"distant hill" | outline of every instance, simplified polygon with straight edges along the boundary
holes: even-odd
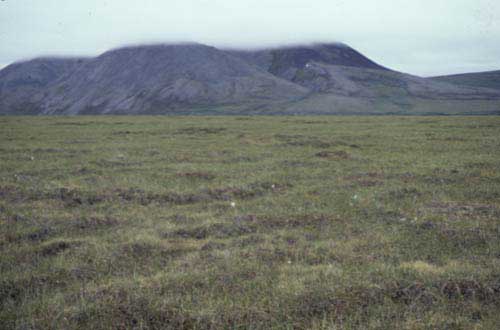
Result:
[[[27,114],[38,114],[40,111],[39,107],[44,97],[44,93],[50,85],[73,72],[78,67],[85,63],[86,59],[82,58],[39,58],[30,61],[14,63],[0,71],[0,113]]]
[[[345,44],[335,43],[331,44],[316,44],[251,51],[245,50],[234,50],[229,52],[240,58],[282,78],[306,88],[311,92],[308,97],[289,105],[286,109],[275,110],[281,113],[302,114],[376,114],[484,114],[491,113],[500,114],[499,91],[473,86],[462,86],[442,81],[423,78],[391,70],[374,62]]]
[[[181,45],[157,45],[122,48],[110,51],[85,63],[77,69],[67,78],[57,82],[48,89],[48,94],[42,103],[42,112],[48,114],[62,113],[67,114],[98,114],[105,113],[124,114],[157,113],[188,110],[192,108],[239,105],[250,107],[282,101],[290,101],[307,95],[307,90],[300,86],[278,78],[216,48],[197,44],[183,44]]]
[[[455,85],[438,81],[430,81],[424,78],[393,71],[334,65],[313,62],[309,62],[303,69],[298,70],[293,79],[294,82],[315,92],[313,95],[289,107],[288,112],[304,114],[309,113],[340,113],[344,114],[369,112],[373,114],[391,113],[400,114],[426,114],[430,113],[443,114],[451,114],[468,113],[474,111],[495,112],[500,109],[498,99],[499,93],[494,90]]]
[[[500,90],[500,70],[495,71],[472,73],[461,74],[442,76],[440,76],[429,78],[433,80],[441,81],[467,86],[481,87],[495,89]]]
[[[477,114],[500,113],[500,90],[450,83],[440,78],[426,79],[390,70],[378,64],[343,43],[302,45],[259,50],[223,50],[200,44],[146,45],[114,49],[94,58],[42,58],[13,64],[0,71],[0,114],[63,114],[67,115],[86,114],[385,114]]]

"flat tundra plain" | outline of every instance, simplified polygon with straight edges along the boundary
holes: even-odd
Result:
[[[500,329],[500,117],[95,117],[0,117],[0,328],[4,329]]]

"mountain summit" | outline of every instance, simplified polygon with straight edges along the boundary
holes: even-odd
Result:
[[[333,43],[327,44],[317,43],[309,45],[299,45],[253,51],[232,51],[232,54],[257,65],[263,69],[277,76],[292,80],[299,70],[303,69],[309,62],[319,62],[327,64],[371,69],[388,70],[377,64],[347,45],[340,43]]]

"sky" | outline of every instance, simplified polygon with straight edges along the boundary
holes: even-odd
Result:
[[[0,68],[16,61],[41,56],[96,56],[110,49],[126,45],[148,43],[198,42],[218,47],[239,48],[258,48],[310,42],[344,42],[378,63],[396,70],[423,76],[494,70],[500,70],[500,0],[264,0],[4,0],[0,0]]]

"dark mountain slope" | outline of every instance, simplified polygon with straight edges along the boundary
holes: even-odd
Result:
[[[298,69],[294,78],[294,82],[316,92],[330,93],[348,96],[371,97],[386,97],[407,96],[434,99],[462,99],[462,100],[495,98],[500,97],[500,92],[496,90],[456,85],[445,82],[431,80],[411,75],[393,71],[341,66],[315,62],[309,62],[302,69]]]
[[[249,62],[257,65],[269,72],[277,76],[293,81],[297,70],[302,69],[308,63],[313,61],[333,65],[338,65],[370,69],[387,70],[387,69],[377,64],[355,50],[344,44],[338,43],[333,43],[329,44],[321,44],[301,45],[278,48],[253,51],[240,51],[232,50],[231,53]]]
[[[337,114],[375,114],[386,113],[409,114],[500,114],[500,90],[454,84],[437,79],[426,79],[390,70],[377,64],[346,45],[340,44],[319,44],[254,51],[223,51],[212,47],[196,44],[177,44],[128,47],[110,51],[91,59],[40,59],[14,64],[0,71],[0,114],[187,114],[191,113],[214,114]],[[480,84],[491,86],[495,84],[495,76],[484,75],[485,82]]]
[[[278,111],[282,113],[297,113],[301,114],[314,113],[398,113],[402,114],[419,113],[500,113],[500,93],[496,90],[471,86],[461,86],[443,81],[422,78],[390,70],[377,64],[351,48],[342,44],[318,44],[257,51],[230,51],[235,55],[272,73],[310,90],[310,96]]]
[[[39,110],[38,105],[43,98],[43,94],[50,85],[70,74],[79,66],[85,63],[86,59],[80,58],[41,58],[12,64],[0,71],[0,113],[13,113],[17,114],[22,113],[37,113]]]
[[[435,81],[394,71],[370,69],[345,66],[331,65],[309,61],[302,69],[297,70],[293,81],[315,92],[308,98],[289,106],[286,112],[303,113],[300,109],[308,109],[308,113],[453,113],[484,113],[491,112],[500,113],[500,91],[489,89],[466,86],[461,86],[439,81]]]
[[[308,91],[299,86],[278,78],[229,54],[212,47],[196,44],[184,44],[180,45],[158,45],[123,48],[111,51],[89,61],[77,69],[71,76],[51,87],[43,103],[43,113],[49,114],[56,113],[72,114],[87,113],[120,113],[124,114],[155,113],[162,113],[197,107],[211,107],[227,105],[242,105],[254,107],[275,102],[295,100],[304,96]]]
[[[429,78],[431,80],[447,82],[460,85],[468,86],[481,87],[495,89],[500,90],[500,70],[495,71],[472,73],[460,74],[454,75],[440,76]]]

